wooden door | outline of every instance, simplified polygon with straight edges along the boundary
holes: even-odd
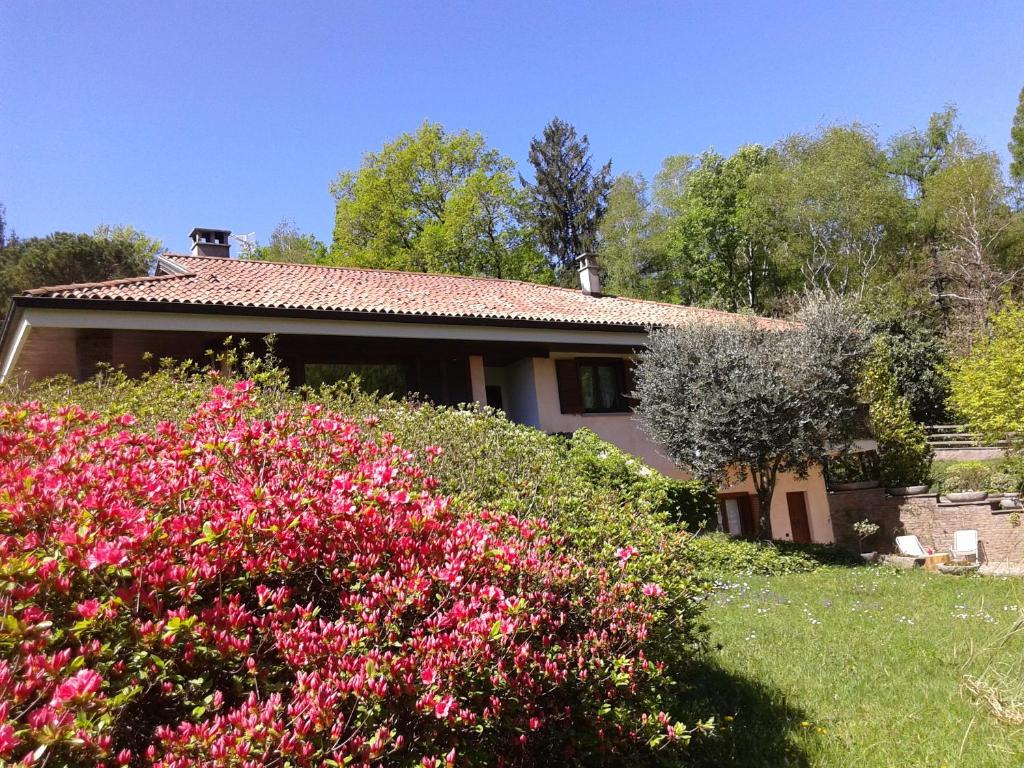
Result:
[[[752,501],[756,503],[756,497],[740,493],[722,494],[719,498],[722,527],[725,532],[735,537],[754,538],[758,530],[756,509]]]
[[[786,497],[793,541],[797,543],[811,543],[811,538],[805,492],[787,492]]]

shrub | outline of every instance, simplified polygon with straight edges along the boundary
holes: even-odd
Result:
[[[993,472],[991,467],[983,463],[975,461],[966,461],[952,464],[947,468],[941,486],[942,493],[951,493],[971,491],[984,491],[989,488]]]
[[[899,392],[893,369],[892,351],[882,338],[877,338],[864,368],[860,394],[868,402],[872,431],[878,443],[879,475],[882,484],[889,488],[923,484],[928,482],[933,456],[924,427],[912,419],[910,403]]]
[[[717,525],[716,493],[701,481],[682,481],[665,476],[586,429],[580,429],[573,434],[569,442],[569,455],[574,465],[595,486],[615,489],[626,499],[648,512],[664,516],[692,531],[712,529]]]
[[[165,360],[142,378],[134,379],[112,369],[82,384],[58,377],[21,387],[11,384],[0,388],[0,400],[39,400],[48,410],[75,404],[113,419],[130,412],[135,420],[132,430],[153,430],[161,420],[182,421],[208,397],[212,383],[231,384],[237,378],[220,373],[227,368],[254,382],[253,415],[269,419],[282,410],[295,410],[312,403],[361,421],[368,438],[393,440],[423,462],[431,458],[431,474],[456,509],[488,509],[503,513],[546,518],[552,533],[567,549],[597,568],[619,568],[618,551],[629,546],[638,552],[629,562],[629,571],[637,578],[661,584],[668,597],[665,610],[652,622],[651,635],[663,642],[662,657],[684,662],[699,650],[704,638],[696,619],[701,607],[686,555],[688,537],[673,522],[668,508],[632,496],[630,483],[615,484],[616,473],[590,470],[578,449],[573,458],[568,441],[513,422],[495,409],[475,406],[446,407],[367,394],[349,382],[315,388],[290,389],[287,374],[275,365],[274,358],[258,358],[242,344],[229,344],[209,371],[191,363],[175,364]],[[595,437],[594,441],[635,462],[637,473],[643,465]],[[444,449],[440,456],[431,456],[435,445]]]
[[[55,765],[150,764],[169,767],[243,765],[493,764],[497,754],[509,763],[606,761],[631,750],[687,738],[686,729],[659,710],[666,681],[655,627],[672,602],[663,587],[635,573],[636,549],[620,548],[613,568],[598,567],[565,550],[540,519],[459,507],[437,492],[437,483],[391,436],[372,441],[357,422],[315,404],[262,418],[257,389],[248,381],[218,388],[189,418],[140,430],[130,416],[107,420],[73,407],[49,412],[36,403],[0,406],[0,720],[0,761],[34,755]]]
[[[694,537],[688,548],[688,557],[700,575],[710,580],[717,580],[724,576],[761,575],[779,575],[789,573],[811,572],[821,566],[813,556],[793,547],[784,549],[775,542],[765,542],[737,539],[721,532]]]

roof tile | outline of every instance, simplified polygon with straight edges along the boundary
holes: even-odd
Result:
[[[580,290],[509,280],[441,274],[402,272],[179,255],[163,256],[164,267],[180,273],[28,290],[27,296],[216,306],[349,312],[405,316],[623,327],[681,325],[693,321],[718,322],[738,319],[738,315],[714,310],[611,296],[587,296]],[[783,327],[786,322],[761,318],[759,323]]]

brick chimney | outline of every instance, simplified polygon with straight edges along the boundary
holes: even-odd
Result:
[[[592,253],[582,253],[577,260],[582,291],[585,295],[599,297],[602,295],[601,290],[601,284],[596,255]]]
[[[192,244],[190,253],[194,256],[208,256],[224,258],[230,258],[230,248],[229,237],[231,232],[227,230],[196,227],[189,233]]]

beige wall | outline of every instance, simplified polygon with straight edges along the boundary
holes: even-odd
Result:
[[[536,426],[548,432],[570,432],[585,427],[668,476],[685,479],[689,475],[673,463],[660,447],[646,435],[633,414],[563,414],[560,410],[554,358],[528,358],[533,371],[533,392],[539,416]],[[773,535],[779,539],[791,539],[792,535],[786,497],[786,492],[805,492],[812,541],[828,544],[834,540],[824,479],[819,469],[813,469],[805,480],[792,475],[784,475],[779,478],[773,500],[771,514]],[[738,492],[755,493],[752,482],[748,480],[720,490],[724,492]]]

